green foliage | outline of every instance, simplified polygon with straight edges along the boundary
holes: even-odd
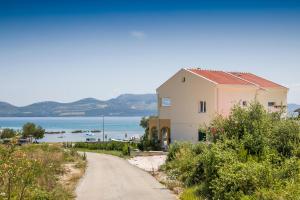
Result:
[[[299,125],[296,121],[290,120],[280,120],[282,121],[278,121],[271,136],[271,142],[274,146],[278,152],[284,156],[289,157],[293,155],[300,143],[300,129]]]
[[[36,125],[33,123],[27,123],[23,125],[22,132],[22,136],[25,138],[29,138],[27,137],[32,136],[35,131]]]
[[[140,126],[145,129],[149,129],[148,125],[149,119],[150,118],[144,117],[143,116],[140,122]]]
[[[37,126],[34,133],[33,132],[33,137],[36,139],[42,139],[43,138],[45,133],[45,128],[44,130],[41,126]]]
[[[3,129],[1,135],[0,133],[0,138],[3,139],[8,138],[12,138],[16,136],[16,131],[15,130],[6,128],[7,129]]]
[[[36,139],[40,139],[44,137],[45,131],[41,126],[38,126],[33,123],[26,123],[25,125],[24,123],[22,130],[22,134],[23,138],[27,138],[31,136]]]
[[[58,175],[63,174],[64,170],[62,164],[66,162],[71,155],[58,146],[50,145],[28,145],[20,147],[16,146],[12,143],[5,146],[0,144],[0,189],[1,199],[21,199],[19,200],[28,199],[45,200],[64,199],[72,199],[72,192],[64,188],[58,181]]]
[[[199,186],[195,186],[190,188],[189,188],[183,191],[184,192],[180,195],[180,199],[183,200],[203,200],[206,198],[201,197],[198,193],[199,189],[200,191]]]
[[[148,127],[149,119],[154,116],[149,116],[151,117],[143,117],[140,122],[140,125],[143,129],[144,127],[145,132],[137,146],[139,150],[144,151],[157,150],[161,150],[161,142],[159,141],[158,132],[156,129],[152,134],[152,136],[150,140],[149,137],[150,132],[149,127],[149,125]]]
[[[130,156],[130,146],[126,144],[126,145],[123,146],[122,150],[122,154],[126,156]]]
[[[169,162],[175,159],[176,157],[177,152],[181,149],[182,144],[180,143],[174,142],[176,143],[173,143],[170,147],[168,151],[167,160],[167,162]]]
[[[294,120],[281,118],[279,113],[267,113],[259,103],[253,103],[246,109],[237,106],[233,108],[231,115],[227,118],[217,117],[206,131],[209,135],[208,137],[210,141],[206,143],[191,144],[187,143],[176,143],[172,145],[164,168],[170,177],[180,181],[187,187],[193,187],[193,194],[199,198],[210,199],[300,199],[300,194],[299,190],[300,182],[300,124]]]
[[[79,142],[75,143],[74,148],[82,149],[95,150],[114,151],[118,151],[122,153],[124,157],[125,156],[129,156],[130,154],[130,150],[131,146],[135,147],[135,144],[133,144],[126,142],[121,142],[112,141],[108,142],[103,142],[91,143]]]

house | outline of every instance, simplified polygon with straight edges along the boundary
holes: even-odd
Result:
[[[179,71],[164,83],[156,90],[158,101],[158,117],[149,119],[150,137],[158,137],[164,147],[174,141],[190,141],[195,142],[201,140],[205,137],[198,129],[203,126],[209,125],[213,118],[219,114],[224,116],[228,116],[232,107],[237,103],[245,107],[255,100],[259,102],[270,112],[279,111],[283,108],[286,108],[288,88],[250,73],[217,71],[194,68],[188,69],[184,68]]]

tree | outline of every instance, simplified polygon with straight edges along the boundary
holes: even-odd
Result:
[[[16,136],[16,131],[12,129],[7,128],[3,130],[0,136],[1,139],[8,138],[12,138]]]
[[[45,133],[45,128],[44,130],[41,126],[37,126],[33,134],[33,137],[37,140],[38,139],[42,139],[43,138]]]
[[[23,132],[22,134],[24,138],[26,138],[30,136],[31,136],[36,139],[35,140],[43,138],[45,133],[45,128],[44,130],[41,126],[37,126],[33,123],[26,123],[23,127]]]
[[[159,140],[158,139],[158,132],[157,130],[151,133],[153,134],[150,140],[149,137],[149,132],[150,132],[148,124],[149,124],[149,119],[153,117],[154,116],[149,116],[151,117],[143,117],[140,122],[140,125],[143,129],[144,127],[145,132],[141,139],[140,143],[138,144],[138,148],[143,151],[146,150],[161,150],[161,145]]]
[[[36,125],[33,123],[26,123],[25,125],[24,123],[22,130],[22,134],[23,138],[28,138],[29,136],[33,136],[34,131],[35,133]]]
[[[288,157],[294,156],[293,153],[299,146],[300,144],[300,127],[298,123],[296,121],[292,120],[281,120],[274,126],[274,130],[272,135],[271,136],[271,143],[281,155]]]
[[[148,127],[149,118],[145,117],[142,117],[141,121],[140,122],[140,126],[145,129],[149,128]]]

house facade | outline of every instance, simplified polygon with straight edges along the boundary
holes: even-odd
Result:
[[[288,88],[250,73],[216,71],[199,69],[200,68],[188,69],[183,68],[164,83],[156,90],[158,101],[158,117],[149,120],[150,137],[158,137],[164,147],[174,141],[190,141],[195,142],[203,139],[198,128],[209,125],[216,115],[228,116],[232,107],[237,103],[245,107],[255,100],[259,102],[270,112],[279,111],[287,106],[287,98]]]

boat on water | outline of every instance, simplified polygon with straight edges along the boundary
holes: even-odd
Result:
[[[92,133],[87,133],[84,135],[89,136],[94,136],[96,134]]]
[[[96,138],[86,138],[86,142],[92,142],[90,143],[95,142],[97,141]]]

